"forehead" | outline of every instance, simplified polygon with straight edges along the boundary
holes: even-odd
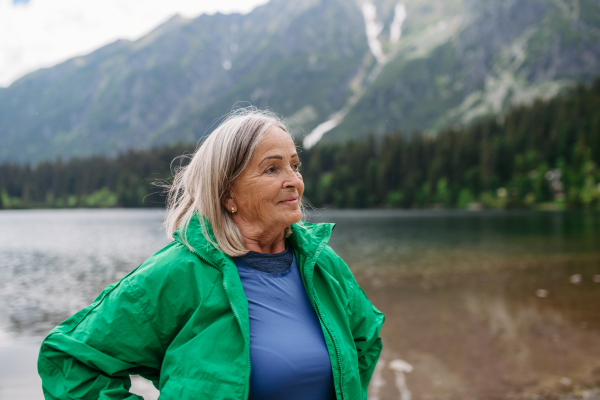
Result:
[[[274,126],[268,130],[258,146],[256,150],[255,158],[258,156],[268,153],[283,153],[279,155],[282,155],[289,153],[293,154],[296,153],[296,148],[293,140],[287,132],[278,127]]]

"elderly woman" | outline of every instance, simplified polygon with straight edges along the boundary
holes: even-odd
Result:
[[[129,392],[131,374],[138,374],[152,381],[159,390],[161,399],[236,399],[285,400],[366,399],[368,384],[381,351],[380,329],[384,317],[368,300],[345,263],[327,244],[334,225],[301,223],[304,185],[299,171],[300,159],[293,141],[282,122],[274,114],[253,110],[231,114],[198,148],[188,165],[177,173],[171,190],[166,218],[167,232],[174,240],[118,282],[105,289],[92,304],[63,322],[48,335],[42,344],[38,365],[46,399],[141,399]]]

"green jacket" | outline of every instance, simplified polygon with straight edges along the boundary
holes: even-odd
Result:
[[[175,240],[155,254],[125,277],[105,289],[91,305],[75,314],[51,331],[42,344],[38,363],[45,399],[142,399],[128,392],[131,385],[129,375],[140,375],[152,381],[161,392],[160,400],[212,399],[248,399],[250,374],[248,305],[237,270],[231,258],[210,244],[202,235],[198,218],[193,217],[186,234],[193,251],[181,243],[178,231],[174,234]],[[331,360],[337,400],[367,399],[367,387],[382,348],[379,332],[385,317],[369,301],[344,262],[327,244],[334,224],[294,224],[289,240],[295,252],[306,292],[320,320]]]

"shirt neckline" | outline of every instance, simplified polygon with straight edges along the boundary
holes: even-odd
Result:
[[[284,277],[290,273],[293,269],[296,264],[296,259],[294,251],[293,251],[290,246],[290,250],[292,254],[292,262],[289,268],[282,272],[272,272],[262,271],[251,267],[247,265],[242,261],[238,258],[234,259],[234,263],[238,269],[242,269],[248,272],[263,274],[266,276],[276,278]],[[283,253],[275,253],[280,255]]]

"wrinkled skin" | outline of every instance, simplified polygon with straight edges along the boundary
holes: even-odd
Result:
[[[284,234],[285,228],[299,221],[302,217],[300,202],[304,189],[304,184],[299,170],[300,162],[295,145],[289,134],[277,127],[273,127],[268,131],[256,150],[247,168],[235,182],[223,202],[228,211],[234,210],[233,219],[243,235],[246,248],[251,251],[270,254],[285,251]]]

